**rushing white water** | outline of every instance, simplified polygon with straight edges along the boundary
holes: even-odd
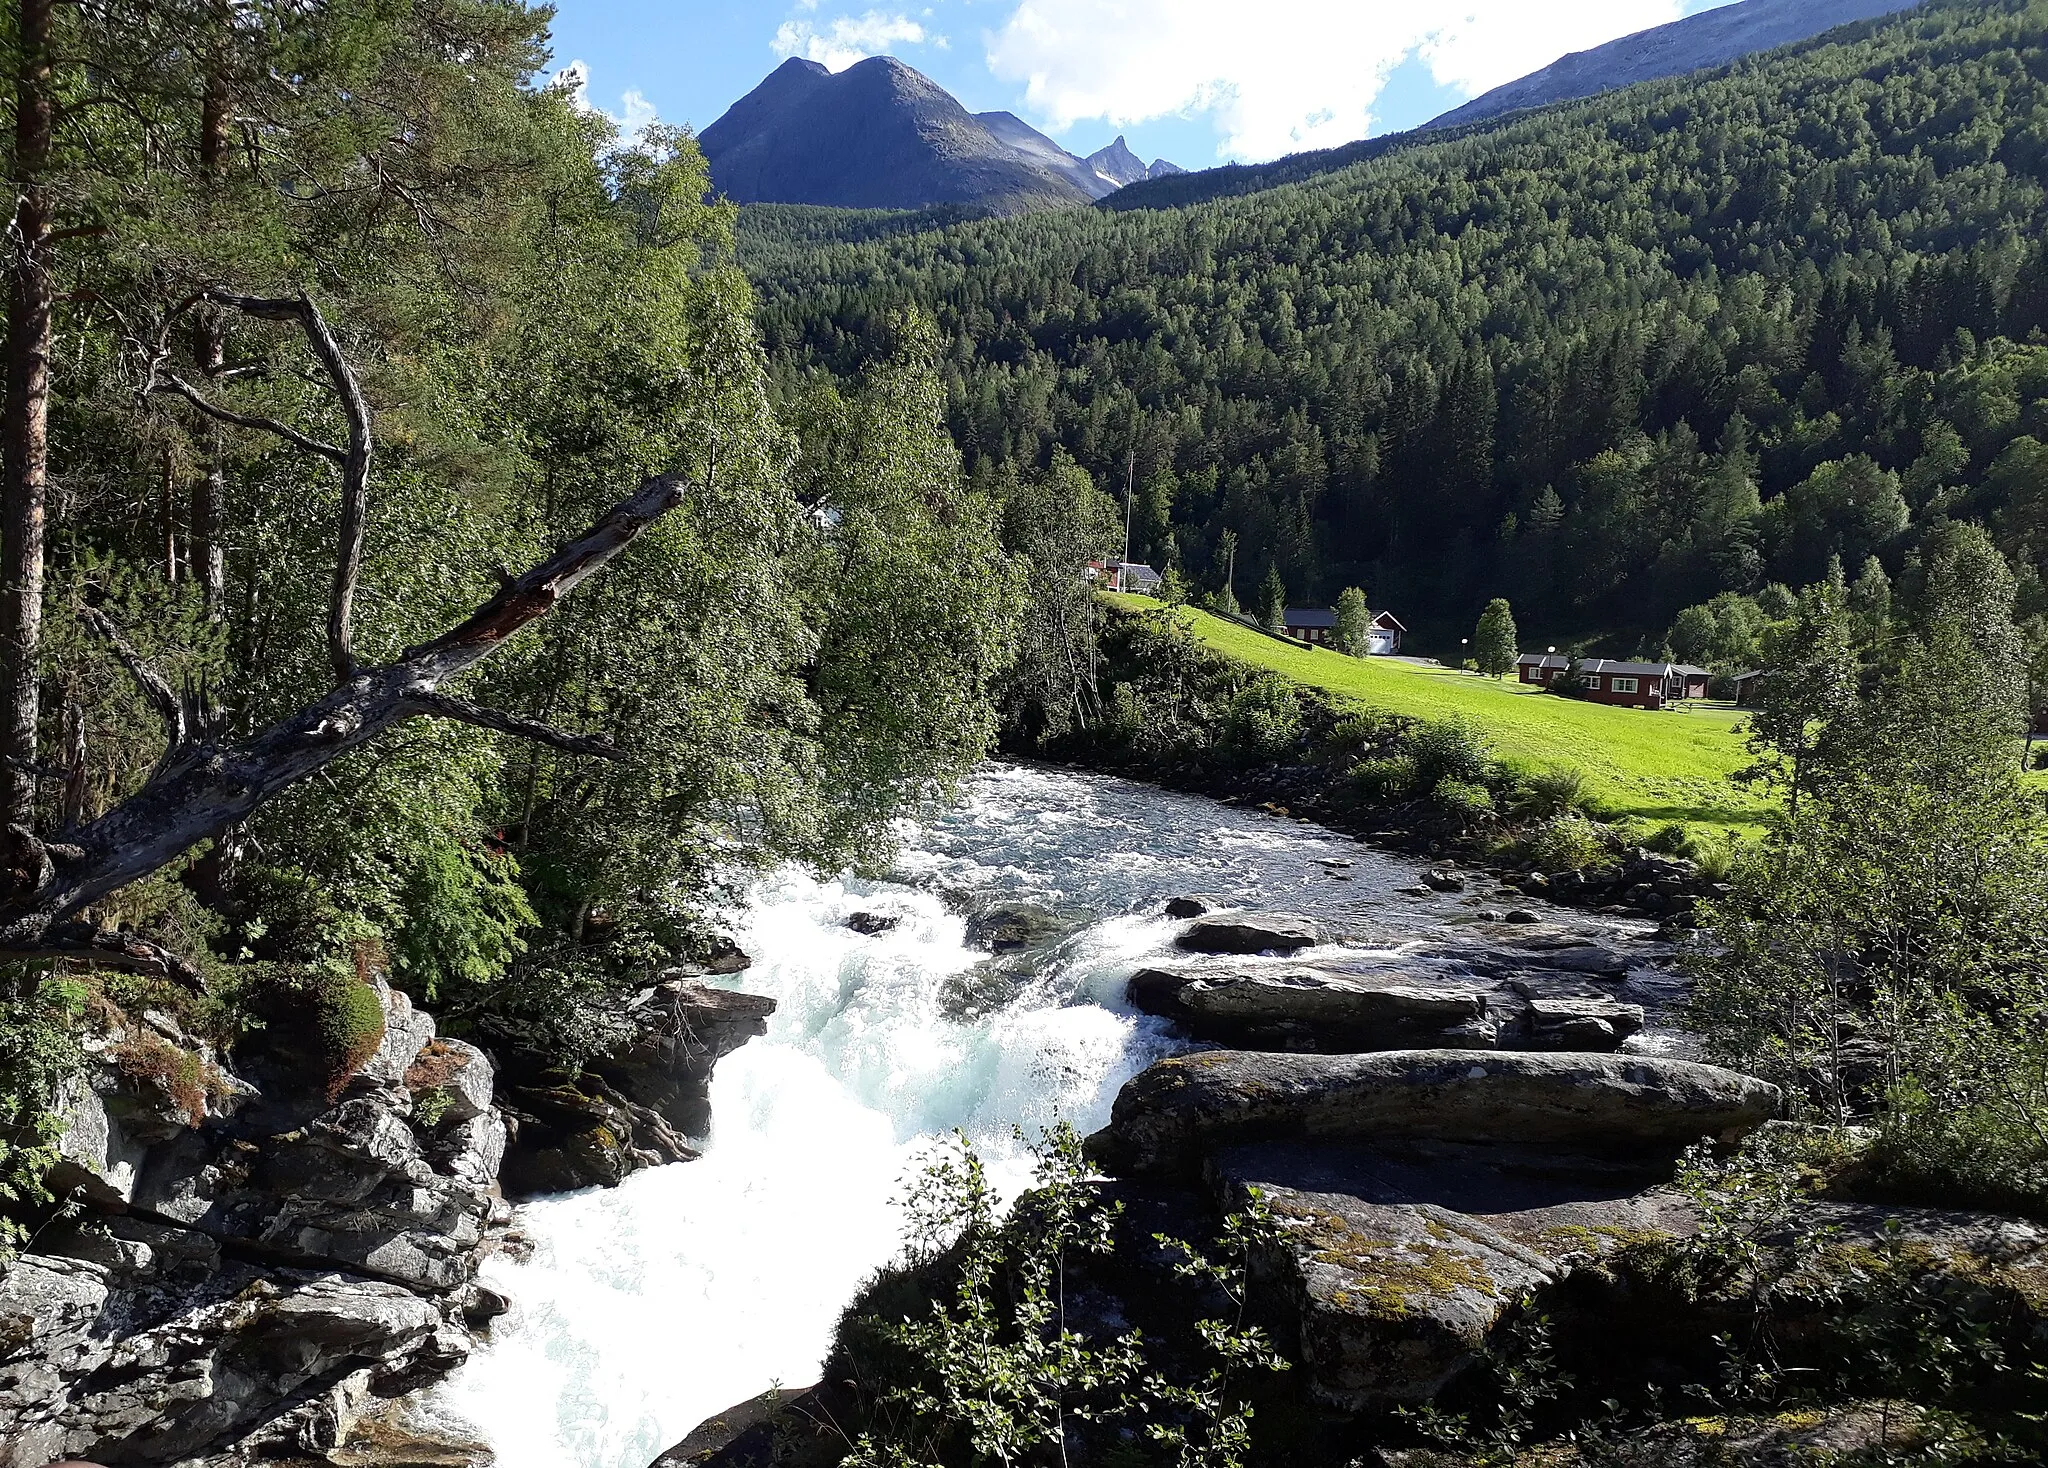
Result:
[[[785,873],[761,884],[741,918],[738,937],[756,964],[735,983],[779,1001],[767,1034],[719,1063],[712,1089],[713,1130],[701,1161],[640,1172],[623,1185],[525,1205],[517,1223],[534,1243],[529,1260],[493,1259],[484,1276],[518,1303],[437,1400],[487,1438],[503,1468],[641,1468],[705,1418],[774,1384],[813,1381],[838,1314],[866,1275],[896,1252],[896,1186],[932,1137],[963,1128],[1013,1185],[1026,1167],[1011,1136],[1063,1118],[1085,1131],[1100,1126],[1121,1082],[1174,1045],[1162,1028],[1122,1003],[1123,980],[1171,937],[1158,900],[1175,892],[1221,890],[1252,900],[1400,924],[1385,900],[1415,869],[1308,826],[1109,779],[998,765],[978,777],[964,805],[916,834],[892,883],[823,882]],[[962,908],[1028,901],[1064,915],[1075,931],[1027,966],[994,964],[966,943]],[[901,919],[892,930],[865,938],[843,924],[862,910]]]

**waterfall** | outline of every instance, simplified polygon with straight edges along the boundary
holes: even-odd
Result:
[[[1000,765],[978,777],[964,805],[912,835],[892,882],[823,881],[786,871],[761,882],[738,919],[738,937],[756,964],[731,983],[779,1001],[767,1034],[720,1062],[712,1088],[712,1129],[701,1161],[640,1172],[617,1187],[525,1204],[514,1225],[531,1243],[530,1258],[495,1257],[483,1277],[517,1302],[485,1348],[435,1396],[436,1410],[459,1416],[491,1444],[502,1468],[641,1468],[704,1419],[771,1386],[813,1382],[839,1313],[866,1276],[897,1251],[897,1187],[931,1139],[962,1128],[980,1145],[995,1177],[1014,1189],[1029,1167],[1012,1134],[1063,1118],[1086,1132],[1101,1125],[1122,1082],[1175,1045],[1156,1021],[1132,1014],[1121,998],[1125,978],[1171,940],[1157,900],[1176,891],[1219,890],[1300,908],[1354,911],[1413,878],[1411,869],[1308,826],[1112,780]],[[1065,920],[1072,931],[1026,964],[1001,964],[968,944],[963,909],[1026,901]],[[855,911],[899,920],[887,931],[864,937],[844,925]]]

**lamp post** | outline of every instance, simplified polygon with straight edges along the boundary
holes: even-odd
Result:
[[[1469,660],[1469,654],[1470,638],[1465,638],[1461,640],[1461,649],[1465,649],[1466,651],[1461,652],[1461,663]]]

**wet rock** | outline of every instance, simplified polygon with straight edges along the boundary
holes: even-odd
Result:
[[[1645,961],[1644,957],[1635,956],[1611,946],[1578,939],[1558,946],[1533,944],[1516,951],[1518,961],[1529,966],[1567,972],[1617,978],[1625,977],[1629,970]]]
[[[894,930],[901,922],[900,916],[861,911],[849,915],[843,922],[843,926],[863,936],[873,936]]]
[[[1232,899],[1212,894],[1190,894],[1171,897],[1164,905],[1165,915],[1177,919],[1191,919],[1230,909],[1238,905]]]
[[[1112,1171],[1167,1174],[1196,1168],[1207,1151],[1258,1139],[1316,1137],[1339,1141],[1398,1138],[1496,1142],[1671,1154],[1702,1137],[1735,1139],[1778,1113],[1782,1098],[1776,1086],[1717,1067],[1663,1058],[1525,1053],[1486,1053],[1441,1049],[1313,1057],[1227,1050],[1159,1061],[1124,1086],[1114,1103],[1111,1124],[1089,1143]]]
[[[1422,885],[1432,891],[1442,893],[1462,892],[1465,888],[1465,881],[1458,873],[1442,869],[1433,869],[1424,873],[1422,879]]]
[[[777,1468],[794,1463],[835,1464],[844,1453],[845,1442],[832,1428],[834,1417],[821,1386],[802,1389],[773,1388],[712,1416],[652,1463],[649,1468]]]
[[[503,1105],[514,1126],[514,1144],[507,1152],[499,1176],[508,1195],[524,1197],[571,1191],[593,1186],[614,1187],[639,1168],[695,1159],[698,1154],[656,1111],[613,1092],[600,1075],[586,1073],[573,1079],[558,1077],[553,1085],[515,1085],[507,1088]]]
[[[1525,909],[1511,909],[1505,913],[1503,921],[1510,924],[1521,925],[1538,924],[1541,920],[1537,914]]]
[[[1641,1030],[1646,1016],[1641,1006],[1604,999],[1576,998],[1546,998],[1529,1000],[1530,1038],[1535,1045],[1574,1050],[1605,1050],[1614,1048]]]
[[[634,998],[635,1037],[612,1053],[593,1060],[589,1068],[622,1098],[654,1113],[678,1133],[701,1135],[708,1127],[710,1078],[717,1060],[764,1033],[777,1005],[772,998],[713,987],[682,976],[669,976]]]
[[[1173,1019],[1195,1037],[1212,1042],[1263,1047],[1341,1050],[1418,1043],[1484,1016],[1484,999],[1478,990],[1420,982],[1339,976],[1307,968],[1276,967],[1148,969],[1133,976],[1128,991],[1131,1002],[1146,1012]]]
[[[1298,915],[1233,913],[1197,918],[1177,939],[1178,946],[1188,951],[1215,954],[1249,955],[1263,953],[1290,953],[1319,944],[1323,936],[1318,925],[1308,918]]]
[[[998,954],[1043,946],[1063,936],[1071,925],[1066,920],[1046,908],[1032,904],[1015,904],[990,909],[971,915],[965,926],[967,939],[972,944],[986,946]]]

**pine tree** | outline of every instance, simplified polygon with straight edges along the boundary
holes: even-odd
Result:
[[[1487,605],[1478,622],[1474,639],[1474,653],[1480,673],[1492,677],[1504,677],[1515,668],[1518,655],[1518,636],[1509,601],[1496,597]]]

